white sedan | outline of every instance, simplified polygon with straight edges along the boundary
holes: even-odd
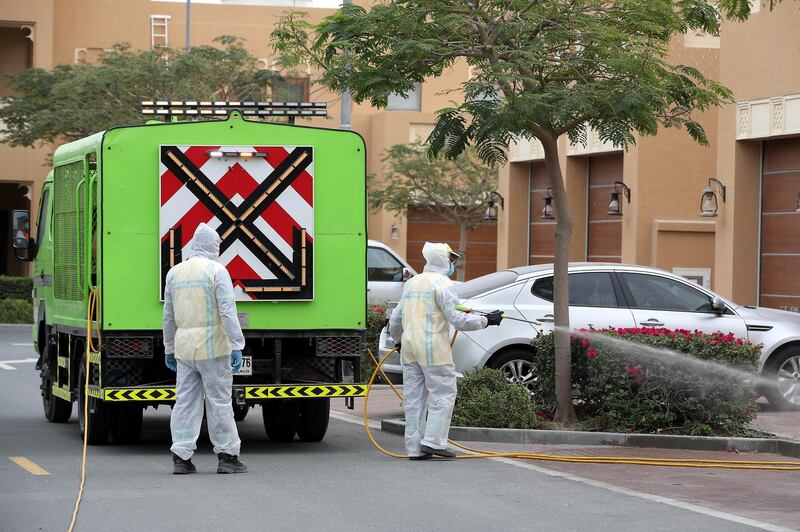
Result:
[[[572,328],[606,328],[659,327],[729,333],[763,346],[759,366],[760,373],[777,384],[762,391],[771,403],[779,409],[800,409],[800,317],[795,313],[765,308],[738,305],[686,279],[662,270],[647,267],[598,263],[571,263],[569,267],[570,305],[570,324]],[[535,378],[531,370],[531,339],[540,329],[551,330],[553,321],[553,268],[552,264],[516,268],[496,272],[458,285],[456,289],[463,305],[481,311],[502,310],[505,316],[540,322],[541,326],[505,319],[500,326],[458,334],[453,350],[456,369],[461,374],[473,368],[488,367],[505,370],[511,382],[527,384]],[[401,378],[402,372],[398,354],[393,354],[383,368],[394,377]],[[381,334],[380,349],[382,356],[395,345],[385,328]]]
[[[390,302],[396,302],[400,299],[405,281],[409,279],[417,273],[411,266],[390,247],[378,241],[369,240],[367,250],[367,271],[368,289],[367,296],[368,304],[375,305],[381,305]]]

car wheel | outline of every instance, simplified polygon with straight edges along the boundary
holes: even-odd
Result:
[[[514,384],[518,384],[526,387],[531,392],[533,392],[533,385],[536,380],[536,376],[533,371],[532,354],[524,349],[512,349],[491,360],[488,366],[494,369],[498,369],[504,372],[508,381]]]
[[[64,400],[52,394],[52,388],[56,372],[54,368],[56,361],[56,357],[52,356],[53,350],[53,346],[45,345],[43,357],[43,364],[41,370],[41,381],[43,405],[45,416],[48,421],[54,423],[64,423],[68,421],[70,417],[72,409],[72,402]]]
[[[84,432],[88,430],[87,441],[89,445],[100,445],[105,444],[109,436],[111,421],[111,408],[104,401],[94,398],[88,398],[89,403],[88,426],[87,425],[87,420],[84,415],[84,411],[87,399],[85,391],[85,380],[86,376],[85,363],[85,356],[81,359],[78,377],[78,422],[81,437],[84,437]],[[92,413],[92,405],[95,409]]]
[[[781,411],[800,410],[800,349],[788,349],[774,355],[768,362],[764,371],[764,376],[769,380],[764,385],[764,394],[772,406]]]
[[[330,398],[303,399],[299,405],[299,420],[297,430],[297,434],[300,440],[306,442],[317,442],[322,441],[326,433],[329,422],[330,402]]]
[[[266,433],[269,439],[274,442],[288,442],[293,441],[298,426],[299,416],[297,401],[284,399],[273,399],[262,402],[262,414]]]

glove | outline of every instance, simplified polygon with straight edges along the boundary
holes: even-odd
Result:
[[[243,355],[241,350],[235,350],[231,352],[231,360],[232,372],[234,374],[240,370],[243,362]]]
[[[174,372],[178,371],[177,370],[177,363],[174,354],[169,353],[171,354],[165,354],[165,364],[167,368]]]
[[[496,310],[486,314],[487,322],[487,326],[498,325],[500,324],[503,318],[503,312],[499,310]]]
[[[399,342],[395,342],[394,350],[395,349],[398,354],[401,350],[401,343]]]

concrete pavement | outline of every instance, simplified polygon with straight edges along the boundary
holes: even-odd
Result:
[[[243,446],[242,459],[251,470],[247,475],[223,476],[214,474],[216,462],[206,438],[202,436],[196,461],[200,473],[186,477],[172,476],[169,452],[169,408],[147,411],[142,442],[136,445],[109,445],[89,448],[87,485],[77,530],[210,530],[231,529],[308,530],[331,529],[366,530],[589,530],[699,530],[703,531],[780,530],[798,521],[779,506],[767,521],[749,520],[738,508],[708,509],[699,487],[696,506],[639,492],[612,477],[603,484],[583,475],[583,468],[572,472],[493,460],[471,460],[455,462],[413,462],[389,459],[374,451],[358,424],[357,411],[336,415],[323,443],[272,444],[266,440],[258,407],[239,425]],[[0,369],[0,529],[6,531],[65,530],[79,484],[81,444],[74,416],[67,424],[47,424],[42,412],[38,374],[31,363],[20,363],[15,370]],[[0,328],[0,362],[32,357],[29,342],[29,333]],[[620,477],[639,477],[643,491],[650,486],[641,479],[651,474],[650,469],[623,467],[617,472]],[[23,457],[47,471],[47,475],[34,475],[8,457]],[[703,472],[684,471],[685,478],[701,485],[707,478],[716,483],[722,479]],[[383,445],[399,451],[403,446],[401,437],[379,433]],[[767,506],[771,501],[752,489],[737,496]],[[796,474],[777,477],[786,493],[795,493]],[[746,490],[746,481],[735,486]]]

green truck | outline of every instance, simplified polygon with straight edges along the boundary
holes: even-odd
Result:
[[[261,404],[266,435],[274,441],[320,441],[327,431],[331,398],[344,398],[348,406],[367,391],[360,379],[359,358],[364,349],[366,321],[366,216],[365,145],[360,135],[347,131],[293,125],[293,117],[325,114],[324,105],[305,103],[259,102],[172,102],[143,102],[143,112],[162,119],[139,125],[113,128],[58,147],[43,189],[35,232],[25,231],[29,213],[15,210],[11,227],[19,227],[13,242],[18,258],[33,261],[34,343],[40,355],[41,386],[45,416],[51,422],[66,422],[77,400],[80,431],[88,430],[89,444],[136,441],[141,433],[143,409],[174,403],[175,375],[165,367],[162,332],[163,287],[167,271],[188,251],[194,230],[201,221],[215,227],[222,239],[220,258],[233,278],[239,315],[246,339],[243,368],[234,376],[233,401],[236,418],[241,421],[253,405]],[[290,124],[274,122],[275,116],[289,116]],[[84,389],[88,352],[89,392]],[[83,415],[85,400],[88,404],[88,424]]]

